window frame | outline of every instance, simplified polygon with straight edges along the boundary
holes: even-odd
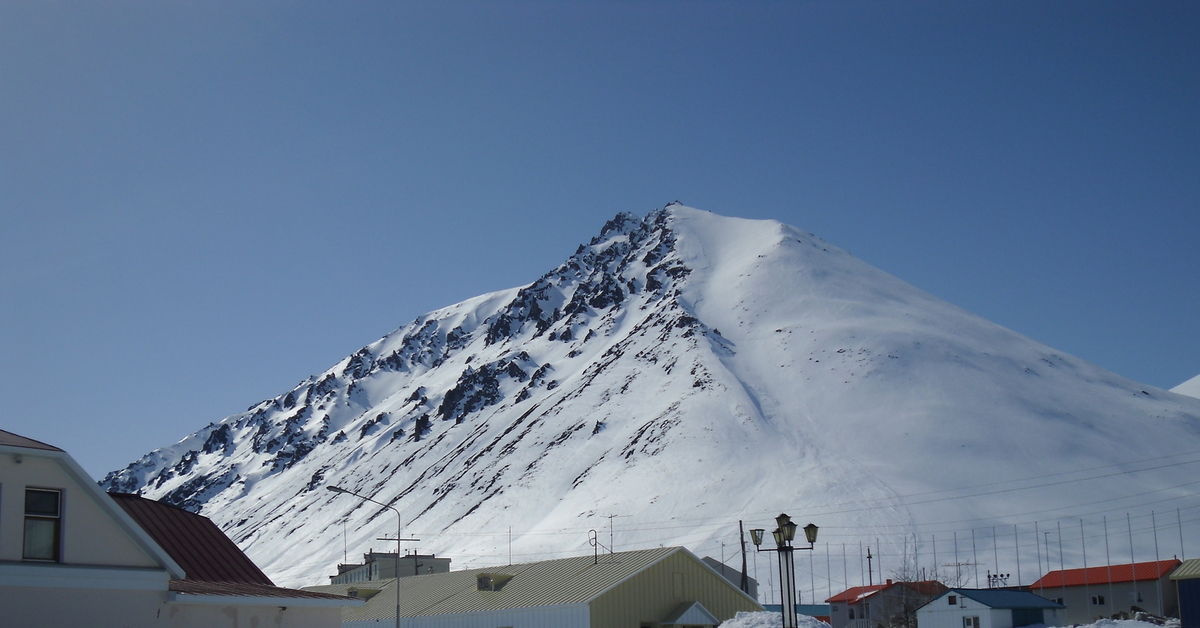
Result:
[[[25,504],[23,510],[22,560],[30,561],[56,563],[62,561],[62,542],[64,499],[65,490],[59,488],[25,486]],[[40,555],[30,555],[30,522],[51,522],[53,525],[51,557],[47,557]],[[56,506],[54,515],[29,511],[29,492],[56,493]]]

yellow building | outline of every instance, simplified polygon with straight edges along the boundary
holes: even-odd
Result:
[[[762,607],[685,548],[669,547],[571,558],[516,565],[400,578],[401,626],[408,628],[662,628],[689,626],[714,626],[742,611],[762,611]],[[306,590],[368,598],[365,607],[343,608],[343,628],[387,626],[396,619],[396,579],[368,583],[306,587]]]

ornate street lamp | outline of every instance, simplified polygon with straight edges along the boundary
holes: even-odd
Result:
[[[386,504],[337,486],[331,485],[326,485],[327,490],[337,493],[348,494],[389,509],[396,513],[397,517],[397,549],[395,561],[396,607],[396,628],[400,628],[401,623],[400,606],[400,554],[399,547],[401,536],[402,517],[400,512],[393,506]]]
[[[764,550],[760,547],[765,533],[765,529],[751,529],[751,537],[757,551],[776,551],[779,556],[780,586],[781,603],[783,618],[783,628],[797,628],[798,620],[796,609],[796,592],[793,555],[795,549],[814,550],[818,527],[811,523],[803,528],[809,547],[793,547],[792,543],[798,526],[785,513],[776,517],[777,527],[772,533],[777,546],[774,550],[768,549]]]

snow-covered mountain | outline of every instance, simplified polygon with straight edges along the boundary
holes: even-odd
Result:
[[[1197,398],[1200,398],[1200,375],[1196,376],[1170,389],[1172,392]]]
[[[323,490],[333,483],[393,505],[402,513],[404,534],[422,538],[417,550],[451,556],[457,566],[520,562],[587,551],[590,529],[607,545],[611,525],[618,550],[677,543],[717,556],[721,540],[736,545],[737,519],[765,528],[781,510],[822,526],[822,543],[900,542],[906,533],[1030,521],[1056,508],[1067,514],[1099,499],[1160,491],[1160,497],[1182,494],[1176,468],[1122,473],[1089,470],[1113,463],[1200,451],[1200,401],[1138,384],[986,321],[902,282],[805,232],[777,222],[732,219],[673,204],[646,217],[620,214],[564,263],[527,286],[487,294],[422,316],[283,394],[226,418],[106,476],[102,485],[197,509],[220,524],[276,581],[286,585],[319,583],[349,553],[386,548],[397,523],[391,511]],[[1053,474],[1052,481],[981,485]],[[1103,481],[1070,481],[1107,473]]]

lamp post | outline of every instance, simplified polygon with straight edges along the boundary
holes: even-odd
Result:
[[[779,559],[781,608],[783,619],[783,628],[797,628],[798,621],[796,609],[796,592],[793,555],[794,549],[807,550],[814,550],[818,527],[811,523],[803,528],[809,547],[793,547],[792,542],[798,527],[786,513],[776,517],[777,527],[772,533],[777,546],[774,550],[768,549],[764,550],[760,547],[765,533],[765,529],[751,529],[751,536],[757,551],[777,551]]]
[[[401,623],[400,604],[400,563],[399,540],[401,536],[402,519],[401,514],[396,508],[390,505],[379,502],[371,498],[337,486],[331,485],[327,485],[327,490],[337,493],[348,494],[389,509],[396,513],[397,517],[397,549],[395,561],[396,608],[396,628],[400,628]]]

